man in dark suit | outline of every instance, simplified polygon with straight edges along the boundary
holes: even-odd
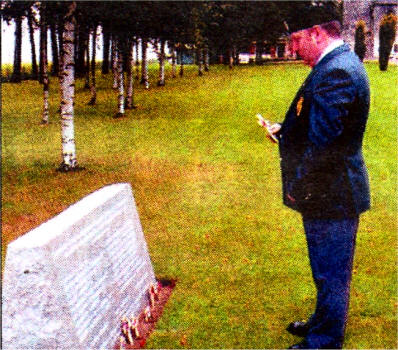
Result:
[[[343,344],[349,301],[349,295],[356,235],[360,214],[370,208],[370,199],[367,173],[362,154],[362,142],[369,110],[369,86],[365,69],[358,58],[340,38],[340,22],[330,21],[295,31],[291,36],[292,49],[313,69],[297,93],[285,117],[283,124],[272,124],[268,129],[279,139],[284,204],[302,214],[312,272],[317,291],[317,301],[315,311],[307,322],[292,322],[287,329],[292,334],[304,337],[303,341],[290,347],[294,349],[341,348]]]

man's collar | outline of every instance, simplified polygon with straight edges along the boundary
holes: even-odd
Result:
[[[338,47],[342,45],[344,45],[344,41],[341,39],[337,39],[333,41],[332,41],[324,50],[318,59],[316,63],[317,64],[329,53]]]

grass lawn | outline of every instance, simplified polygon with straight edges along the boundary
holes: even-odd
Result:
[[[137,83],[135,99],[138,109],[127,112],[127,117],[116,121],[112,117],[117,111],[117,95],[111,88],[111,75],[105,78],[98,73],[98,104],[88,107],[89,91],[83,89],[84,81],[79,79],[76,86],[75,129],[78,162],[87,169],[82,172],[64,174],[55,171],[61,161],[60,123],[58,114],[59,86],[55,79],[51,80],[50,125],[41,127],[42,89],[37,82],[27,81],[20,84],[2,84],[2,262],[7,243],[50,218],[91,192],[109,183],[130,182],[133,188],[155,273],[162,278],[176,278],[178,282],[161,319],[146,346],[152,348],[284,348],[300,340],[283,330],[290,321],[307,317],[313,311],[315,295],[300,216],[282,205],[278,148],[266,140],[263,130],[256,124],[255,114],[260,113],[271,120],[282,121],[286,110],[309,69],[297,63],[257,67],[242,66],[229,71],[225,66],[214,66],[204,77],[197,77],[196,67],[186,67],[184,78],[168,79],[164,88],[156,87],[157,66],[150,71],[151,89],[147,92]],[[345,344],[345,348],[396,348],[397,344],[397,124],[397,66],[390,66],[388,72],[380,72],[376,64],[370,63],[366,65],[370,78],[372,98],[370,115],[364,143],[364,153],[370,175],[373,209],[362,216],[357,242],[349,318]]]

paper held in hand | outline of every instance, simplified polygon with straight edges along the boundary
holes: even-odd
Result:
[[[271,126],[271,125],[270,121],[263,118],[261,114],[256,114],[256,116],[258,119],[258,124],[266,129],[268,134],[267,135],[273,143],[278,143],[278,138],[272,133],[270,128]]]

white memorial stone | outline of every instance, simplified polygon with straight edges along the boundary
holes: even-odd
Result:
[[[113,347],[120,333],[120,320],[125,315],[138,315],[148,304],[148,291],[151,283],[155,283],[155,278],[131,188],[129,184],[115,184],[103,188],[89,195],[52,219],[15,240],[8,245],[3,280],[2,349],[108,349]]]

